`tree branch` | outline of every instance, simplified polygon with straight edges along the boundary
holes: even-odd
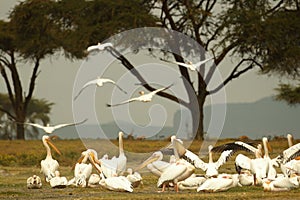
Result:
[[[241,75],[245,73],[254,67],[255,66],[253,65],[258,63],[252,59],[242,59],[236,66],[231,73],[219,86],[212,90],[207,92],[209,95],[213,94],[217,92],[230,82],[232,80],[239,77]],[[245,62],[250,62],[248,61],[252,61],[250,65],[244,69],[240,71],[238,71],[238,68]]]
[[[14,116],[8,111],[1,107],[0,106],[0,111],[5,113],[9,116],[15,120],[16,119],[15,116]]]
[[[149,85],[143,77],[129,61],[118,51],[115,48],[111,47],[107,47],[106,50],[107,50],[116,58],[121,61],[122,65],[134,75],[141,83],[147,90],[152,91],[156,90],[156,89]],[[163,97],[164,97],[170,100],[178,103],[182,105],[187,107],[188,105],[188,103],[181,99],[177,98],[177,97],[172,95],[165,92],[160,92],[156,94]]]
[[[9,97],[10,100],[13,105],[15,104],[15,101],[11,86],[6,72],[5,69],[1,63],[0,64],[0,68],[1,74],[4,79],[8,93]]]
[[[35,62],[35,65],[33,70],[32,73],[29,86],[28,94],[25,99],[24,106],[25,111],[32,97],[33,91],[34,91],[35,83],[37,77],[39,65],[39,60],[41,59],[37,58]]]
[[[205,81],[207,85],[210,81],[217,67],[220,63],[231,50],[238,44],[238,40],[234,42],[230,44],[230,45],[223,49],[222,53],[216,58],[216,56],[214,60],[214,65],[212,65],[208,72],[206,78],[205,76]]]

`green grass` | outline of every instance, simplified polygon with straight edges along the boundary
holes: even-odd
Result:
[[[80,199],[166,199],[220,199],[224,200],[231,199],[300,199],[300,189],[277,193],[271,192],[264,192],[262,188],[258,186],[242,187],[233,188],[226,192],[214,193],[198,193],[194,190],[190,191],[180,191],[178,194],[171,189],[162,194],[157,192],[160,189],[156,187],[157,178],[143,169],[142,174],[144,185],[143,187],[135,188],[133,193],[115,192],[104,189],[100,187],[96,188],[83,188],[69,187],[62,189],[52,189],[43,179],[43,185],[42,189],[30,190],[26,188],[26,179],[30,176],[34,174],[40,175],[40,160],[45,159],[45,149],[40,141],[0,141],[0,199]],[[80,140],[59,140],[54,142],[63,154],[62,156],[54,155],[55,159],[59,160],[61,176],[66,176],[69,180],[74,176],[71,167],[76,161],[85,147]],[[168,141],[129,141],[124,141],[124,147],[126,151],[135,153],[152,152],[168,144]],[[288,146],[286,140],[281,141],[277,141],[271,141],[271,146],[273,147],[273,151],[270,156],[274,157]],[[234,168],[234,157],[219,169],[221,173],[235,173]],[[202,142],[196,141],[188,148],[194,152],[198,152]],[[131,163],[136,162],[142,162],[136,155],[128,158],[128,167],[131,167]],[[113,149],[109,149],[106,153],[113,155],[117,154],[117,150]],[[220,144],[230,142],[235,140],[228,139],[217,142]],[[117,145],[118,141],[113,139],[112,143]],[[103,143],[104,148],[110,148],[105,146],[108,143]],[[199,169],[196,173],[202,173]],[[219,156],[216,154],[215,159]]]

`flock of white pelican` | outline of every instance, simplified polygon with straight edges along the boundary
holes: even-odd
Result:
[[[51,141],[53,136],[48,136],[55,130],[62,127],[81,124],[87,120],[77,123],[63,124],[55,126],[42,126],[37,124],[27,123],[27,124],[44,130],[47,134],[42,137],[42,141],[47,153],[45,159],[41,161],[41,170],[47,183],[53,188],[62,188],[71,186],[76,187],[103,187],[109,190],[125,192],[133,192],[135,188],[143,184],[143,179],[140,170],[146,168],[158,178],[157,183],[157,188],[163,188],[158,192],[163,192],[168,188],[173,187],[176,192],[180,190],[194,190],[198,192],[214,192],[225,191],[233,187],[254,185],[261,186],[266,191],[284,191],[299,187],[300,159],[300,143],[293,145],[292,140],[292,136],[288,134],[288,140],[289,148],[285,150],[275,158],[270,158],[269,153],[270,146],[267,137],[262,138],[262,143],[257,145],[240,141],[230,143],[215,147],[210,145],[208,148],[208,162],[204,162],[198,155],[185,148],[183,141],[173,136],[171,138],[171,143],[166,149],[162,149],[155,152],[147,159],[135,168],[127,168],[127,158],[124,151],[123,137],[123,133],[119,131],[119,154],[110,157],[106,154],[101,158],[98,157],[98,153],[93,149],[87,149],[81,153],[80,157],[74,165],[74,177],[68,180],[66,177],[60,176],[59,167],[59,163],[51,156],[51,147],[60,155],[60,152]],[[148,102],[159,92],[169,89],[173,84],[153,91],[147,94],[140,92],[141,96],[132,98],[117,104],[107,104],[108,107],[121,105],[135,101]],[[220,173],[220,167],[223,165],[238,151],[253,152],[253,158],[247,156],[243,154],[238,154],[235,159],[236,174]],[[75,97],[75,101],[85,88],[91,85],[103,86],[104,83],[111,83],[116,85],[122,92],[127,93],[111,79],[98,77],[97,79],[88,82],[84,85]],[[40,177],[34,175],[26,180],[28,189],[37,189],[42,187],[42,182]],[[186,67],[192,71],[199,71],[201,66],[213,58],[209,58],[196,64],[188,63],[180,63],[163,60],[169,62]],[[110,43],[102,44],[98,44],[87,48],[87,53],[98,52],[114,46]],[[220,153],[219,157],[215,162],[213,159],[213,153]],[[169,160],[164,159],[164,154],[170,155]],[[203,173],[196,174],[197,169]],[[277,173],[280,169],[282,173]]]
[[[65,177],[60,176],[58,161],[52,158],[51,151],[52,147],[59,155],[60,152],[51,141],[52,136],[44,135],[42,140],[47,152],[46,158],[41,161],[41,170],[47,183],[53,188],[76,187],[102,187],[112,191],[127,192],[133,192],[135,188],[143,184],[143,179],[140,170],[146,167],[151,173],[157,177],[157,188],[163,188],[157,192],[163,192],[168,188],[172,187],[177,192],[180,190],[194,190],[198,192],[216,192],[225,191],[234,187],[244,187],[253,185],[262,187],[264,191],[286,191],[299,187],[300,174],[300,143],[293,145],[291,134],[287,135],[289,147],[276,157],[270,158],[269,153],[270,147],[267,137],[262,137],[262,144],[256,144],[239,141],[214,147],[210,145],[208,148],[208,163],[204,162],[199,156],[184,147],[183,141],[173,136],[171,138],[171,143],[167,148],[156,151],[147,159],[134,168],[127,168],[127,158],[124,151],[123,137],[123,133],[119,131],[119,155],[115,155],[111,158],[106,154],[101,158],[98,157],[98,153],[93,149],[88,149],[83,151],[73,167],[74,173],[74,177],[69,180]],[[220,173],[219,169],[224,164],[238,151],[253,152],[253,158],[247,156],[242,154],[238,154],[235,159],[236,173],[232,174],[224,173]],[[28,189],[38,189],[42,187],[42,182],[40,176],[34,175],[26,180]],[[213,162],[213,153],[221,153],[217,161]],[[164,162],[164,155],[170,155],[168,160]],[[202,173],[195,174],[198,168]]]

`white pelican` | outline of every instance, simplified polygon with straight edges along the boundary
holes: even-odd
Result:
[[[297,176],[290,177],[290,178],[283,176],[284,177],[279,177],[273,180],[268,179],[264,179],[263,181],[263,185],[264,191],[287,191],[296,188],[300,187],[299,186],[299,181]]]
[[[203,191],[204,192],[216,192],[225,191],[233,187],[235,187],[239,185],[238,182],[239,182],[238,178],[238,174],[234,174],[232,175],[226,174],[228,175],[221,175],[215,178],[213,177],[208,179],[201,185],[197,188],[197,192]]]
[[[75,185],[78,186],[83,187],[87,187],[88,185],[88,181],[92,173],[92,165],[90,162],[89,164],[83,163],[77,163],[75,167],[74,173],[75,179]]]
[[[99,183],[101,179],[99,175],[94,173],[92,174],[91,175],[88,181],[88,187],[95,187],[100,186]]]
[[[74,102],[86,87],[87,88],[88,86],[95,85],[98,87],[100,87],[104,85],[105,83],[109,83],[113,84],[119,89],[126,94],[128,93],[120,87],[120,86],[116,84],[116,82],[110,79],[106,78],[97,77],[97,78],[86,83],[85,83],[77,95],[74,98]]]
[[[243,186],[257,185],[261,185],[262,183],[262,179],[260,177],[256,177],[255,180],[256,181],[254,184],[254,173],[253,175],[250,171],[246,170],[242,172],[241,172],[238,177],[239,181],[239,183]]]
[[[295,174],[299,174],[300,172],[300,157],[295,157],[295,158],[291,160],[284,164],[284,165],[285,166],[281,165],[281,169],[286,176],[290,176],[288,175],[295,173]],[[287,136],[288,144],[289,148],[293,146],[293,136],[291,134],[287,134]]]
[[[155,90],[149,93],[145,94],[144,91],[139,91],[140,95],[139,97],[135,97],[130,99],[117,104],[107,104],[108,107],[116,106],[125,104],[135,101],[146,102],[150,102],[154,96],[155,95],[159,92],[161,92],[168,89],[172,86],[174,85],[172,83],[171,85]]]
[[[156,151],[147,159],[134,170],[137,171],[147,166],[148,170],[156,176],[160,177],[163,171],[171,165],[171,164],[176,162],[175,156],[173,155],[170,156],[170,158],[169,162],[163,161],[163,153],[160,151]]]
[[[269,149],[271,149],[270,144],[269,146],[268,139],[265,137],[263,137],[262,142],[263,140],[264,151],[265,153],[263,158],[268,162],[267,178],[272,180],[276,178],[277,174],[276,169],[275,170],[274,166],[279,167],[279,163],[278,165],[276,158],[275,159],[271,159],[269,156]]]
[[[126,177],[122,176],[118,176],[116,177],[111,177],[103,179],[100,180],[99,184],[103,187],[109,190],[115,191],[119,191],[123,192],[124,191],[129,192],[133,192],[133,189],[131,183]]]
[[[184,63],[180,62],[166,60],[164,59],[160,59],[166,62],[172,63],[178,65],[185,67],[192,71],[198,71],[199,73],[200,69],[200,66],[213,59],[213,57],[206,59],[202,61],[198,62],[194,64],[191,62]]]
[[[300,143],[296,144],[283,151],[280,155],[276,157],[276,159],[279,164],[282,171],[285,176],[289,176],[290,174],[288,173],[299,173],[300,169],[296,166],[300,166],[297,164],[298,162],[297,158],[298,159],[300,155]]]
[[[139,185],[143,185],[142,178],[140,174],[141,173],[135,172],[134,173],[132,168],[128,168],[127,171],[128,175],[126,177],[131,183],[134,189],[135,188],[139,186]]]
[[[184,180],[191,176],[194,172],[195,171],[195,167],[184,159],[180,159],[175,162],[176,163],[171,164],[168,168],[165,169],[158,180],[157,185],[157,187],[162,187],[162,191],[160,192],[164,192],[165,191],[165,187],[169,184],[173,182],[175,191],[178,192],[179,190],[177,183],[180,181]]]
[[[67,186],[68,182],[67,178],[66,177],[62,177],[61,178],[60,173],[59,171],[55,171],[55,177],[53,177],[50,181],[50,186],[53,188],[65,188]]]
[[[199,168],[206,172],[206,176],[208,177],[217,176],[219,167],[223,165],[228,159],[228,158],[232,156],[234,152],[233,150],[227,150],[223,151],[219,158],[216,162],[213,162],[212,151],[212,145],[209,145],[208,150],[209,148],[209,159],[208,163],[206,163],[203,161],[196,155],[190,151],[186,149],[185,148],[182,144],[183,143],[176,141],[178,140],[174,140],[175,147],[181,158],[185,159],[192,164],[197,168]]]
[[[160,192],[164,192],[165,188],[168,184],[173,183],[175,191],[178,192],[179,190],[177,183],[180,181],[184,180],[191,176],[194,172],[195,171],[195,167],[191,164],[185,160],[179,158],[179,153],[178,153],[176,148],[175,147],[175,141],[181,144],[182,145],[181,141],[177,140],[175,135],[171,137],[171,142],[174,149],[174,153],[176,158],[177,159],[175,163],[172,163],[169,167],[164,170],[159,178],[157,183],[157,187],[162,187],[162,191]]]
[[[83,123],[87,121],[87,119],[84,120],[80,122],[74,123],[58,124],[60,125],[51,126],[48,124],[45,126],[39,124],[31,123],[23,123],[25,124],[33,126],[41,129],[44,130],[45,133],[50,134],[51,134],[57,129],[69,126],[78,125]]]
[[[97,45],[93,45],[88,47],[87,50],[88,53],[97,52],[102,51],[108,47],[113,47],[112,43],[102,43],[104,44],[98,43]]]
[[[45,146],[47,154],[45,159],[41,161],[41,171],[45,176],[46,181],[48,182],[52,179],[51,178],[55,177],[55,171],[57,171],[59,167],[59,163],[55,160],[53,159],[51,154],[51,150],[49,146],[50,145],[57,153],[61,155],[60,151],[51,143],[51,137],[47,136],[49,135],[45,135],[42,137],[43,145]]]
[[[119,153],[118,157],[115,156],[110,159],[108,159],[106,155],[104,156],[105,158],[100,159],[101,164],[101,168],[102,172],[105,177],[106,178],[121,175],[125,172],[126,168],[127,158],[124,153],[123,134],[124,136],[123,132],[119,132],[119,138],[118,136],[119,142]]]
[[[206,178],[203,176],[197,176],[196,174],[192,174],[191,176],[186,179],[182,181],[180,181],[177,183],[179,191],[180,190],[195,190],[202,184],[206,181]]]
[[[88,159],[90,162],[100,174],[102,171],[100,165],[101,167],[101,162],[99,161],[97,152],[93,149],[88,149],[86,150],[81,153],[81,157],[78,159],[77,163],[87,163]]]
[[[34,175],[30,177],[27,179],[27,188],[30,189],[38,189],[42,188],[42,183],[40,177],[36,175]]]

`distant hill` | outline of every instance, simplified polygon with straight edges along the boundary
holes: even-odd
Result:
[[[288,133],[292,133],[296,138],[300,138],[300,106],[295,106],[293,107],[289,106],[284,102],[276,101],[271,97],[267,97],[252,103],[231,103],[227,104],[226,118],[224,127],[220,138],[235,138],[240,136],[245,135],[253,139],[260,138],[263,136],[276,136],[284,135],[284,136]],[[205,125],[207,126],[209,122],[210,116],[209,112],[210,106],[205,108]]]
[[[290,107],[284,102],[273,101],[272,97],[267,97],[255,102],[249,103],[228,103],[227,107],[225,123],[220,138],[236,138],[240,136],[245,135],[253,139],[261,138],[263,136],[287,135],[285,133],[292,133],[295,138],[300,138],[300,106]],[[148,139],[162,139],[177,133],[178,137],[187,138],[187,133],[191,133],[191,118],[187,110],[177,111],[174,117],[174,126],[161,129],[158,127],[141,127],[134,130],[129,122],[120,122],[126,134],[132,133],[134,137],[144,135]],[[101,124],[101,130],[99,125],[81,125],[78,130],[81,138],[104,138],[115,139],[120,129],[114,122],[105,124]],[[77,130],[73,127],[67,127],[56,131],[56,135],[64,139],[73,139],[79,137]],[[205,116],[204,122],[206,130],[209,124],[211,106],[207,106],[204,108]],[[214,105],[218,107],[222,105]],[[215,133],[208,133],[212,135]]]

